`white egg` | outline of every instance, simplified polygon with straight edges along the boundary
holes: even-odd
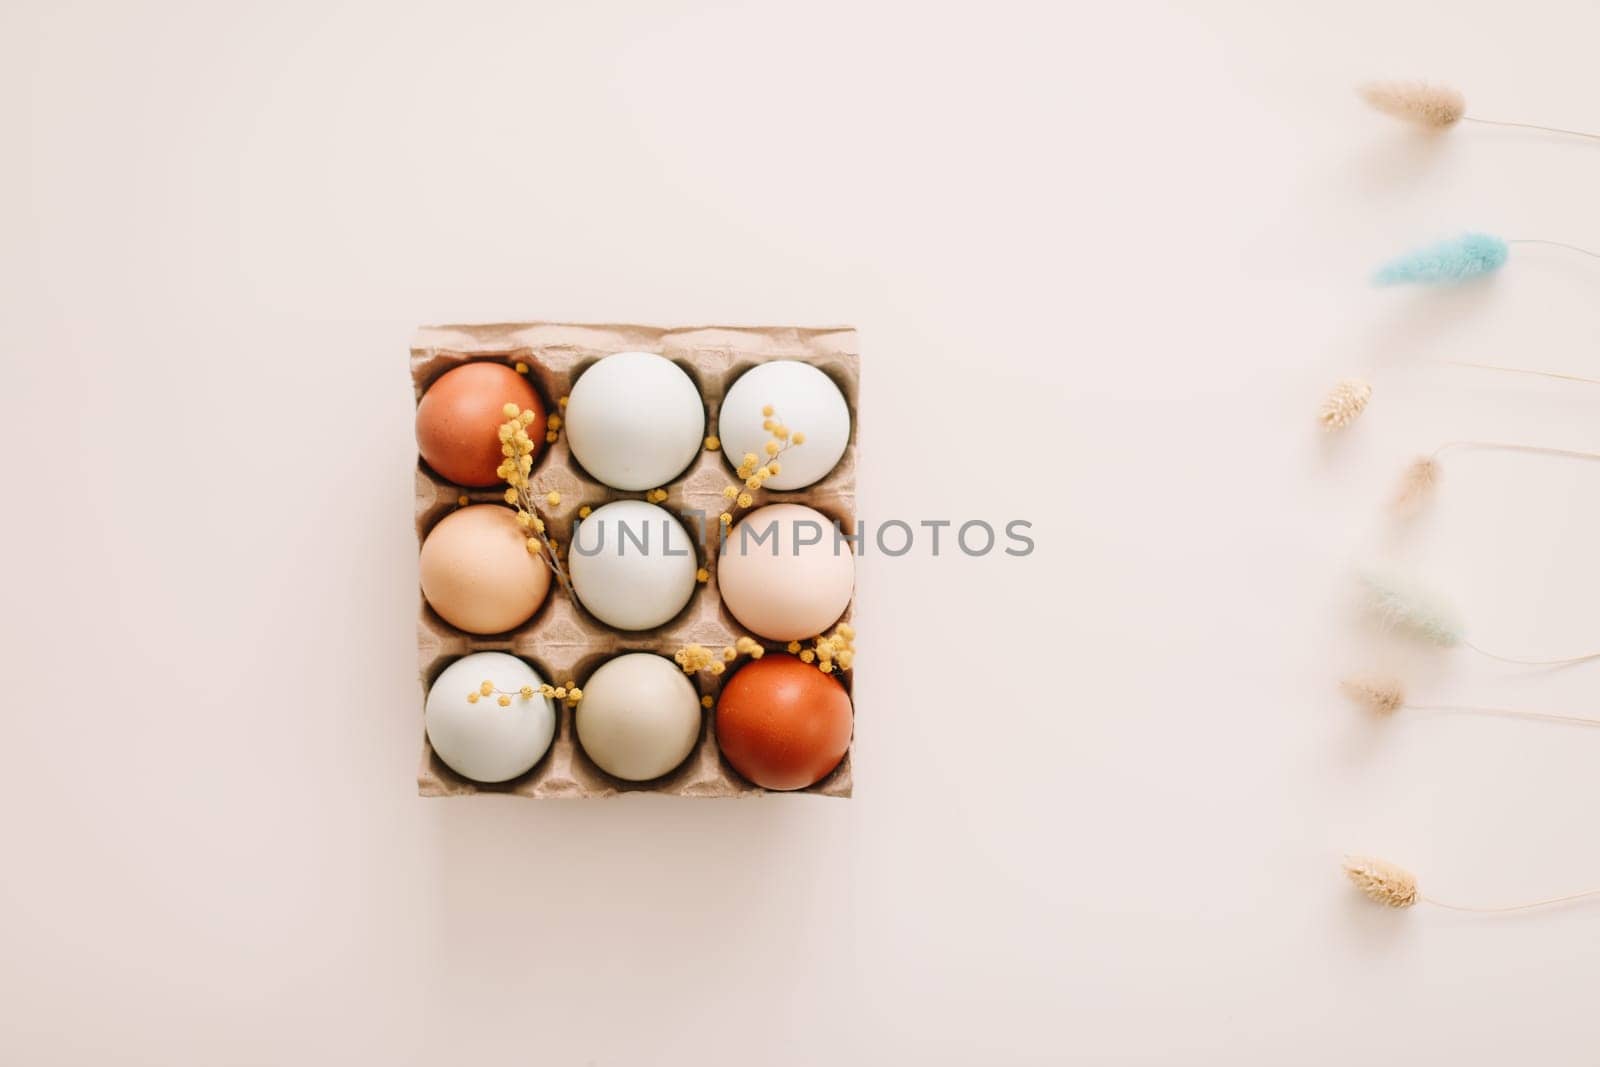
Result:
[[[610,775],[632,781],[656,779],[681,764],[693,748],[700,734],[702,711],[695,687],[674,662],[650,653],[632,653],[605,662],[583,685],[583,699],[577,706],[575,722],[579,743],[594,762]]]
[[[548,750],[556,728],[553,703],[540,695],[524,698],[520,692],[529,685],[536,690],[546,682],[531,667],[519,658],[500,652],[482,652],[465,656],[448,665],[429,690],[425,712],[426,730],[430,745],[446,765],[464,777],[488,784],[515,778],[532,768]],[[487,680],[494,691],[484,696],[480,687]],[[503,707],[499,702],[501,695],[509,695],[509,704]]]
[[[837,465],[847,446],[850,433],[850,413],[839,387],[824,373],[809,364],[785,360],[758,364],[735,381],[723,402],[719,417],[719,433],[724,454],[736,464],[747,452],[765,457],[764,446],[772,436],[764,427],[764,407],[772,406],[778,423],[805,436],[804,443],[786,449],[779,460],[780,473],[766,482],[767,487],[779,490],[799,489],[822,479]]]
[[[579,522],[569,551],[568,570],[575,592],[583,607],[605,624],[624,630],[645,630],[668,622],[686,605],[695,591],[698,560],[690,535],[676,517],[659,506],[636,500],[623,500],[604,505]]]
[[[678,366],[658,355],[638,351],[609,355],[583,371],[572,388],[564,416],[565,429],[572,454],[589,474],[610,487],[631,491],[659,488],[683,472],[704,445],[706,421],[702,399],[692,380]]]

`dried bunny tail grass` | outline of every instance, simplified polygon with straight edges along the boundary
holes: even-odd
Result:
[[[1361,892],[1374,901],[1392,908],[1409,908],[1419,900],[1416,877],[1409,872],[1384,860],[1364,857],[1347,857],[1342,864],[1348,878]]]
[[[1584,131],[1525,122],[1490,119],[1467,115],[1464,95],[1453,87],[1412,80],[1381,80],[1357,86],[1357,92],[1370,106],[1384,113],[1434,131],[1443,131],[1463,121],[1480,125],[1525,129],[1600,141],[1600,134]]]
[[[1442,475],[1442,468],[1439,457],[1450,450],[1475,450],[1498,451],[1592,461],[1600,460],[1600,452],[1594,452],[1526,444],[1481,440],[1462,440],[1443,443],[1429,455],[1417,459],[1409,465],[1394,501],[1397,511],[1411,512],[1430,499]]]
[[[1409,908],[1421,902],[1452,911],[1491,914],[1516,912],[1600,897],[1600,888],[1586,890],[1508,905],[1488,906],[1453,903],[1426,896],[1419,892],[1415,875],[1387,861],[1368,857],[1345,857],[1342,866],[1347,877],[1365,896],[1378,903],[1396,909]]]
[[[1346,695],[1371,712],[1387,717],[1404,708],[1426,712],[1452,712],[1594,727],[1600,727],[1599,717],[1514,708],[1459,704],[1437,704],[1409,703],[1404,685],[1397,680],[1385,677],[1354,676],[1344,679],[1340,684]]]
[[[1405,692],[1402,684],[1393,679],[1381,678],[1351,677],[1341,681],[1341,688],[1353,700],[1372,711],[1382,715],[1390,715],[1405,706]]]
[[[1453,126],[1462,119],[1465,113],[1465,98],[1461,92],[1451,87],[1418,81],[1377,81],[1358,86],[1358,93],[1375,109],[1391,116],[1409,121],[1428,128],[1441,130]]]
[[[1408,466],[1394,501],[1396,508],[1403,511],[1414,510],[1430,499],[1441,477],[1441,467],[1436,459],[1430,456],[1418,458]]]
[[[1453,609],[1429,591],[1397,576],[1379,571],[1370,570],[1361,573],[1360,578],[1368,593],[1372,609],[1385,624],[1402,628],[1443,647],[1455,647],[1463,642],[1463,628]]]
[[[1384,263],[1373,275],[1372,282],[1380,286],[1417,284],[1424,285],[1453,285],[1494,273],[1504,266],[1508,259],[1510,242],[1491,234],[1471,232],[1424,246],[1412,248]]]
[[[1323,428],[1331,431],[1345,428],[1358,419],[1364,411],[1372,395],[1372,388],[1370,384],[1359,379],[1345,379],[1338,382],[1325,399],[1317,417]]]

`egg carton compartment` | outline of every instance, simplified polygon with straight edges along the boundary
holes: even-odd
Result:
[[[551,413],[585,368],[606,355],[627,351],[655,352],[673,361],[696,383],[707,412],[706,434],[716,434],[721,401],[735,380],[752,366],[772,360],[797,360],[815,365],[839,386],[851,414],[850,438],[838,465],[820,481],[797,491],[761,490],[756,505],[797,502],[814,508],[852,532],[856,523],[855,474],[858,427],[859,361],[855,331],[851,328],[721,327],[660,328],[643,326],[530,323],[421,328],[412,344],[411,371],[417,400],[436,378],[464,362],[482,360],[524,365]],[[643,651],[668,656],[688,643],[719,650],[747,633],[725,608],[717,591],[718,515],[726,508],[722,488],[738,480],[723,452],[702,450],[684,471],[661,488],[668,494],[661,506],[683,521],[711,578],[698,586],[685,609],[663,626],[640,632],[609,628],[576,606],[555,586],[535,616],[514,631],[497,635],[468,634],[443,621],[419,595],[418,648],[422,696],[449,661],[477,651],[506,651],[529,661],[552,685],[575,679],[581,687],[602,663],[620,653]],[[591,761],[576,740],[573,710],[558,703],[557,730],[550,750],[531,771],[507,783],[483,784],[456,775],[432,752],[425,735],[417,788],[424,797],[503,793],[532,797],[600,797],[631,791],[691,796],[737,796],[768,792],[741,777],[721,756],[716,744],[713,711],[705,711],[697,746],[680,767],[651,782],[631,782],[608,775]],[[569,545],[579,509],[645,495],[611,488],[590,477],[572,457],[564,434],[539,452],[531,479],[538,497],[558,491],[560,505],[541,508],[552,538]],[[441,478],[418,457],[414,524],[419,546],[437,521],[466,503],[503,503],[503,487],[463,488]],[[830,775],[802,792],[848,797],[852,790],[851,752]],[[701,695],[716,698],[738,664],[719,678],[703,672],[691,678]],[[854,622],[854,597],[840,620]],[[700,522],[709,524],[711,536],[701,536]],[[851,689],[850,671],[839,677]]]

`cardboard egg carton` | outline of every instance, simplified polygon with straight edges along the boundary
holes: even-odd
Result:
[[[759,490],[755,507],[782,502],[807,504],[853,533],[857,519],[855,489],[859,363],[856,334],[852,328],[715,327],[658,328],[645,326],[526,323],[420,328],[411,348],[411,371],[416,398],[442,374],[466,361],[483,360],[525,365],[550,412],[587,366],[607,355],[625,351],[656,352],[677,364],[697,385],[707,412],[706,434],[716,434],[721,401],[739,375],[759,363],[779,359],[804,361],[823,371],[841,388],[851,413],[851,439],[838,465],[825,479],[798,491]],[[504,651],[528,661],[552,685],[575,679],[581,687],[600,665],[617,654],[640,651],[668,656],[689,643],[719,651],[747,633],[724,607],[717,588],[718,515],[727,508],[722,489],[739,481],[723,453],[702,450],[687,470],[662,488],[669,494],[662,505],[684,522],[711,580],[698,586],[688,606],[664,626],[634,633],[610,628],[574,605],[555,582],[536,616],[512,632],[487,636],[466,633],[443,621],[419,595],[418,656],[422,697],[450,661],[478,651]],[[598,768],[577,743],[572,709],[557,701],[557,730],[549,752],[528,773],[507,783],[483,784],[459,776],[436,756],[424,735],[417,789],[425,797],[495,792],[535,798],[605,796],[638,791],[690,796],[734,796],[767,792],[741,777],[721,756],[716,743],[713,710],[705,711],[696,747],[681,766],[659,779],[638,783],[617,779]],[[561,504],[541,509],[553,539],[568,546],[578,510],[622,499],[643,499],[645,493],[619,491],[599,483],[577,465],[563,435],[539,451],[532,477],[537,499],[558,490]],[[467,501],[503,504],[503,487],[462,488],[440,478],[418,458],[416,477],[415,524],[419,547],[435,523]],[[853,789],[850,752],[830,775],[802,792],[848,797]],[[745,658],[719,677],[702,672],[692,677],[700,694],[714,699]],[[854,598],[841,621],[853,619]],[[838,676],[849,689],[850,673]]]

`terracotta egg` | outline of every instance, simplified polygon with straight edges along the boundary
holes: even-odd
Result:
[[[779,641],[800,640],[823,633],[847,608],[854,590],[854,558],[850,543],[839,536],[831,519],[814,509],[797,504],[773,504],[752,511],[725,533],[718,560],[717,578],[725,606],[743,626],[760,636]]]
[[[834,770],[849,748],[853,723],[851,701],[840,681],[791,655],[769,654],[740,668],[725,685],[717,704],[715,728],[718,746],[729,763],[744,777],[767,790],[796,790],[815,784]]]
[[[527,427],[538,455],[546,434],[546,419],[543,404],[530,382],[511,368],[497,362],[471,362],[446,372],[429,386],[417,406],[415,429],[419,452],[430,468],[446,480],[463,486],[482,487],[496,485],[502,480],[496,472],[503,458],[496,430],[505,420],[503,409],[508,402],[536,413],[536,419]]]
[[[424,539],[419,564],[422,593],[432,608],[449,624],[470,633],[494,634],[512,630],[530,618],[542,604],[550,586],[550,573],[545,563],[526,549],[527,536],[511,509],[495,505],[474,505],[452,512],[437,523]]]

